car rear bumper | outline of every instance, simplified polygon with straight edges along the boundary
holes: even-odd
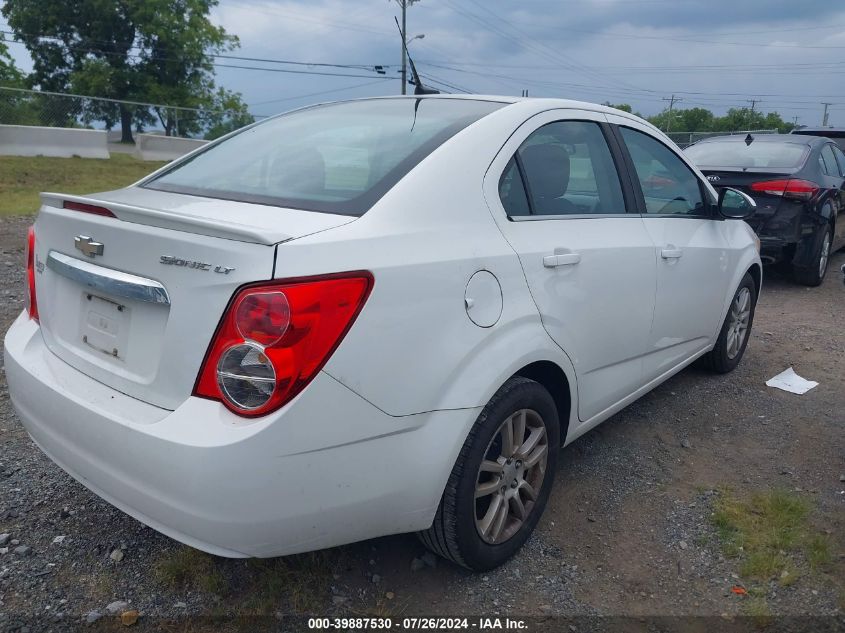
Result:
[[[172,412],[118,393],[66,364],[46,348],[37,324],[21,314],[5,337],[5,365],[11,399],[22,423],[38,446],[70,475],[121,510],[170,537],[213,554],[232,557],[282,555],[323,548],[383,535],[428,528],[459,450],[479,410],[469,409],[396,417],[388,416],[322,372],[300,396],[274,414],[252,421],[236,417],[217,402],[191,397]]]
[[[758,235],[761,243],[760,252],[761,259],[764,264],[773,264],[790,260],[795,247],[795,242],[781,237]]]

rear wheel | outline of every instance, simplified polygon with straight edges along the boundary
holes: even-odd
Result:
[[[704,358],[706,364],[714,371],[721,373],[727,373],[733,370],[739,363],[744,353],[749,338],[753,320],[757,297],[757,290],[753,279],[750,274],[746,272],[735,293],[715,346]]]
[[[531,534],[545,507],[552,486],[560,444],[558,412],[548,391],[537,382],[521,377],[513,377],[500,389],[482,411],[467,438],[449,478],[431,528],[418,534],[420,539],[430,550],[469,569],[484,570],[499,566],[517,552]]]
[[[793,267],[793,275],[796,281],[802,284],[813,287],[818,286],[822,283],[828,267],[830,255],[832,238],[831,226],[828,223],[819,233],[814,247],[813,256],[810,263],[807,267]]]

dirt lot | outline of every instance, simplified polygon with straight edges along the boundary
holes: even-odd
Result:
[[[428,556],[412,535],[383,538],[312,555],[266,561],[220,560],[181,546],[105,504],[57,468],[35,448],[17,420],[0,377],[0,533],[10,534],[0,553],[0,630],[72,630],[98,619],[94,627],[120,627],[106,606],[117,612],[139,609],[141,628],[161,625],[166,617],[179,620],[169,630],[216,630],[203,616],[283,615],[288,614],[405,616],[415,614],[567,616],[569,621],[550,620],[558,630],[604,630],[611,621],[580,616],[637,616],[624,622],[647,631],[646,616],[716,616],[716,621],[700,620],[698,630],[723,630],[728,622],[784,623],[786,616],[826,616],[824,620],[789,619],[799,631],[845,629],[845,291],[838,270],[845,256],[838,253],[823,287],[807,290],[768,270],[748,350],[741,366],[731,375],[717,377],[693,366],[564,450],[550,505],[536,533],[520,555],[496,572],[474,575]],[[22,246],[27,219],[7,217],[0,226],[0,330],[4,331],[23,307]],[[820,385],[802,397],[767,388],[763,382],[789,366]]]

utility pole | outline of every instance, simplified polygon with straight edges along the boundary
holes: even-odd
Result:
[[[663,101],[669,101],[667,128],[666,132],[668,133],[671,129],[673,109],[674,104],[683,100],[682,98],[676,97],[673,93],[670,98],[662,98]]]
[[[407,77],[407,57],[406,53],[407,37],[407,29],[406,16],[407,8],[420,0],[395,0],[401,9],[401,34],[402,40],[401,44],[402,48],[401,53],[401,94],[406,95]]]
[[[749,129],[753,123],[753,115],[755,111],[756,104],[761,101],[758,99],[750,99],[746,102],[751,104],[750,112],[748,122]]]
[[[829,116],[828,108],[834,104],[827,102],[822,102],[824,109],[822,123],[823,128],[828,126]]]

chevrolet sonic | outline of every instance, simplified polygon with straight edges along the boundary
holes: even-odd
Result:
[[[743,219],[754,212],[754,200],[734,189],[714,190],[696,167],[657,129],[634,116],[607,107],[565,100],[443,95],[369,99],[312,106],[249,126],[180,159],[128,188],[85,196],[45,193],[27,245],[28,304],[5,337],[5,364],[12,404],[33,440],[52,460],[105,500],[166,535],[212,554],[233,557],[275,557],[394,533],[415,532],[429,549],[470,569],[489,569],[507,560],[529,538],[549,498],[560,449],[697,359],[721,373],[739,364],[748,340],[762,277],[758,240]]]

